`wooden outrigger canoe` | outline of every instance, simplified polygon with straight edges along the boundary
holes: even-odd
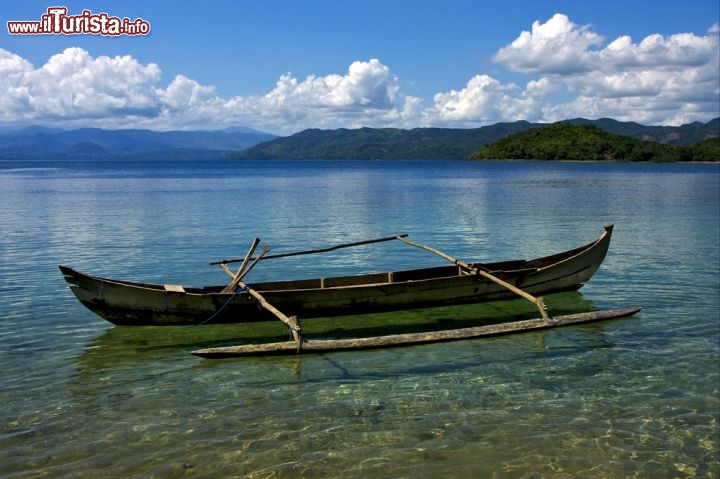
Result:
[[[306,318],[348,315],[474,303],[511,299],[519,295],[535,303],[546,322],[548,318],[540,295],[577,290],[593,276],[605,258],[614,228],[609,224],[595,241],[581,247],[537,259],[468,264],[433,249],[398,236],[343,245],[316,251],[280,254],[275,257],[318,252],[359,244],[397,239],[437,254],[451,261],[454,265],[364,275],[255,283],[249,286],[241,280],[269,249],[252,258],[258,239],[253,245],[235,274],[227,266],[232,260],[218,262],[233,279],[228,286],[188,287],[174,285],[148,284],[89,276],[61,264],[60,269],[75,296],[86,307],[103,318],[117,325],[186,325],[201,324],[210,320],[214,323],[235,323],[272,320],[278,318],[290,326],[298,346],[300,328],[295,317]]]

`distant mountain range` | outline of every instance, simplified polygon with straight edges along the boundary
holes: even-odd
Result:
[[[549,125],[520,121],[467,129],[433,128],[398,129],[394,128],[368,128],[327,130],[309,129],[284,138],[243,127],[235,127],[217,131],[175,131],[161,132],[138,129],[112,130],[89,128],[70,130],[32,126],[18,130],[0,132],[0,159],[85,159],[89,160],[154,159],[166,159],[170,160],[215,158],[250,159],[468,159],[472,153],[507,136]],[[633,122],[621,122],[610,119],[589,120],[575,119],[562,122],[577,125],[592,125],[610,133],[668,145],[689,145],[720,136],[720,117],[706,123],[697,122],[676,127],[643,125]]]
[[[467,159],[473,153],[485,146],[510,135],[520,133],[533,128],[547,127],[549,125],[519,121],[511,123],[503,123],[472,129],[421,128],[407,130],[391,128],[370,128],[325,130],[309,129],[287,137],[281,137],[250,147],[234,157],[241,159]],[[646,126],[633,122],[621,122],[610,119],[591,120],[583,119],[568,120],[560,123],[597,126],[606,132],[667,145],[689,145],[720,136],[720,117],[706,123],[697,122],[676,127],[662,126]]]
[[[162,132],[140,129],[108,130],[96,128],[86,128],[71,130],[31,126],[20,130],[0,132],[0,158],[27,159],[185,159],[225,156],[231,152],[238,152],[262,142],[274,139],[275,135],[241,127],[233,127],[216,131],[172,131]]]

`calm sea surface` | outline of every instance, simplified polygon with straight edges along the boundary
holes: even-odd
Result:
[[[0,478],[219,478],[437,478],[717,478],[720,474],[720,166],[513,162],[445,162],[220,161],[214,162],[0,162]],[[616,224],[609,255],[597,275],[579,292],[546,297],[552,313],[637,305],[644,308],[635,318],[486,339],[366,352],[212,361],[189,355],[194,348],[261,339],[285,339],[288,333],[278,324],[115,328],[78,304],[56,267],[63,263],[89,273],[125,279],[193,285],[223,284],[228,277],[209,261],[243,255],[256,235],[278,253],[404,233],[467,261],[527,258],[573,248],[595,239],[607,222]],[[393,242],[260,263],[245,281],[355,273],[442,264],[441,258]],[[461,325],[531,314],[534,307],[519,300],[494,304],[304,322],[307,337],[332,336],[355,328],[381,331]]]

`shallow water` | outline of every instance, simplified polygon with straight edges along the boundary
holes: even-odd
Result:
[[[604,477],[719,477],[720,359],[720,168],[716,165],[667,165],[501,162],[216,162],[0,162],[0,278],[0,413],[0,476],[9,478],[48,477],[414,477]],[[563,312],[631,305],[644,307],[635,318],[487,339],[366,352],[212,361],[190,356],[189,350],[251,338],[284,339],[288,333],[278,324],[116,329],[76,302],[56,268],[61,262],[93,274],[136,280],[198,285],[226,282],[225,274],[207,264],[219,258],[243,256],[255,235],[280,253],[403,233],[466,260],[490,261],[550,254],[594,240],[607,222],[616,224],[609,255],[598,273],[580,292],[548,296],[550,311]],[[439,258],[401,244],[385,243],[329,253],[260,263],[247,282],[283,277],[325,276],[440,264]],[[532,306],[520,301],[304,322],[307,336],[324,337],[352,334],[353,330],[393,332],[411,327],[439,328],[534,314]]]

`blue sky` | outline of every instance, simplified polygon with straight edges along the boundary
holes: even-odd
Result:
[[[88,34],[68,35],[11,35],[5,28],[0,37],[0,126],[35,124],[65,127],[96,126],[108,128],[205,129],[245,126],[278,134],[289,134],[306,128],[375,127],[473,127],[514,120],[549,122],[575,117],[608,117],[647,124],[676,124],[709,120],[720,115],[719,35],[720,11],[716,0],[541,1],[394,0],[353,2],[322,0],[210,1],[186,5],[179,2],[147,1],[103,2],[89,0],[61,2],[72,16],[86,11],[148,21],[152,29],[148,35],[114,37]],[[52,4],[28,0],[3,5],[2,21],[39,20]]]

